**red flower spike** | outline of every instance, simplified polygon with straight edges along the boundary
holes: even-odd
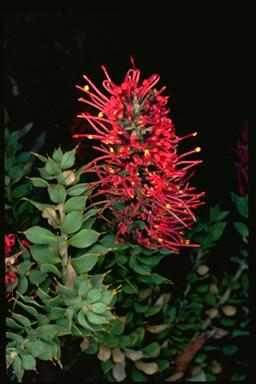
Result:
[[[103,80],[103,86],[111,96],[106,96],[96,87],[88,77],[84,76],[86,83],[84,87],[76,86],[86,94],[86,98],[78,99],[101,111],[95,115],[83,112],[79,117],[85,119],[97,134],[86,133],[76,134],[72,137],[100,140],[101,146],[93,147],[105,154],[92,161],[84,167],[84,172],[95,172],[99,179],[92,185],[99,188],[91,197],[104,195],[108,198],[102,202],[101,214],[106,208],[110,208],[114,216],[114,222],[118,227],[117,238],[123,241],[133,236],[141,244],[147,247],[166,247],[178,253],[180,247],[197,247],[197,244],[191,244],[182,237],[184,228],[189,228],[195,220],[192,210],[202,204],[201,199],[204,194],[195,192],[188,182],[193,173],[188,174],[188,170],[203,161],[200,160],[184,160],[188,156],[201,151],[200,147],[178,156],[177,146],[180,141],[187,138],[196,136],[196,131],[180,138],[176,134],[174,124],[168,116],[169,111],[167,107],[168,97],[162,95],[165,87],[158,90],[154,88],[159,80],[159,75],[154,74],[139,85],[140,70],[135,67],[133,58],[131,58],[133,68],[129,69],[121,85],[116,85],[111,79],[105,67],[101,66],[107,79]]]

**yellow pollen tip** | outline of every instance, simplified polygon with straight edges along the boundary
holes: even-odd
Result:
[[[114,151],[114,150],[111,146],[109,149],[112,154]]]
[[[171,206],[170,204],[166,204],[165,206],[168,210],[169,208],[170,210]]]
[[[158,240],[161,244],[163,241],[163,239],[162,238],[158,238]]]
[[[103,117],[103,113],[101,112],[99,112],[98,115],[98,117]]]
[[[196,147],[195,150],[195,152],[200,152],[201,151],[201,147]]]
[[[131,181],[131,185],[135,185],[135,182],[133,181]]]
[[[197,132],[196,130],[193,134],[194,137],[197,136]]]
[[[150,153],[148,149],[147,148],[144,152],[144,156],[148,156]]]
[[[153,91],[153,93],[157,93],[158,92],[156,88],[154,88]]]
[[[190,242],[190,240],[186,240],[185,239],[184,244],[187,244],[187,246]]]
[[[89,91],[89,86],[87,85],[85,85],[84,88],[85,91]]]
[[[93,139],[93,135],[90,134],[88,135],[87,136],[88,139]]]

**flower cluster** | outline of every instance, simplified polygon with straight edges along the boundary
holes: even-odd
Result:
[[[85,76],[86,83],[84,87],[76,86],[85,93],[87,97],[78,99],[99,110],[98,115],[93,115],[87,112],[77,115],[89,123],[95,132],[73,134],[73,138],[86,138],[101,141],[100,146],[93,146],[104,154],[91,162],[84,167],[84,172],[95,172],[99,180],[93,184],[99,187],[97,191],[93,196],[105,195],[107,197],[101,210],[102,212],[107,208],[111,209],[118,227],[117,237],[124,240],[133,235],[141,245],[152,247],[166,247],[178,252],[180,246],[197,246],[184,239],[184,228],[189,228],[195,219],[192,210],[201,204],[200,199],[205,192],[196,193],[195,188],[190,186],[188,182],[193,173],[189,173],[192,168],[202,160],[188,160],[186,156],[200,152],[199,147],[186,153],[179,155],[177,151],[177,146],[180,141],[188,137],[197,136],[195,132],[179,138],[176,134],[174,124],[168,116],[169,111],[167,107],[168,97],[162,94],[165,87],[156,90],[155,86],[159,79],[159,75],[154,74],[140,83],[140,70],[135,67],[133,58],[131,58],[133,68],[129,69],[121,85],[116,85],[111,79],[105,67],[101,66],[107,78],[103,82],[103,87],[110,93],[109,98],[105,95]]]

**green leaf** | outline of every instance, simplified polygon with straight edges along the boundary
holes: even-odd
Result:
[[[135,302],[134,304],[134,308],[137,313],[145,313],[143,314],[147,313],[150,307],[150,305],[143,305],[139,303]]]
[[[248,195],[242,196],[236,195],[235,193],[231,192],[231,196],[232,200],[236,205],[238,211],[243,217],[248,218]]]
[[[149,275],[151,270],[151,268],[141,264],[137,261],[136,255],[131,255],[130,259],[129,260],[129,265],[136,273],[144,275]]]
[[[13,183],[18,182],[20,179],[24,174],[23,168],[24,169],[23,165],[19,165],[21,164],[17,165],[11,168],[9,172],[9,176]]]
[[[138,290],[136,286],[127,279],[126,279],[124,284],[122,286],[122,290],[127,294],[131,294],[138,293]]]
[[[77,257],[75,257],[71,259],[71,263],[77,273],[85,273],[90,271],[96,264],[98,260],[98,256],[94,256],[85,254],[84,255]]]
[[[30,260],[25,260],[19,264],[17,268],[18,273],[21,274],[26,274],[30,269],[33,264]]]
[[[225,228],[227,224],[226,222],[219,222],[211,226],[210,231],[210,237],[212,241],[217,241],[222,235]]]
[[[207,356],[205,356],[207,355],[203,353],[199,353],[194,359],[194,363],[195,362],[199,364],[203,363],[205,360]]]
[[[24,343],[22,342],[24,341],[23,337],[18,334],[10,332],[6,332],[6,335],[7,339],[13,340],[14,341],[18,344]],[[23,330],[23,327],[22,328]]]
[[[55,176],[59,174],[60,170],[58,166],[54,160],[50,159],[45,163],[45,168],[46,172],[50,175],[54,175]]]
[[[56,320],[64,317],[65,309],[66,308],[54,307],[50,307],[49,318],[51,320]]]
[[[26,328],[31,328],[31,324],[30,320],[26,317],[20,314],[12,313],[12,317],[23,326]]]
[[[64,153],[61,159],[60,165],[62,169],[67,169],[71,168],[74,164],[75,162],[75,158],[76,148],[75,148],[72,150]]]
[[[67,189],[67,194],[71,196],[79,196],[83,194],[86,190],[87,186],[88,188],[89,183],[79,183],[81,184],[77,184]]]
[[[170,364],[169,360],[163,359],[157,359],[156,362],[158,366],[160,372],[165,370],[169,368]]]
[[[30,314],[37,319],[38,317],[38,313],[36,309],[35,310],[34,306],[29,305],[25,304],[24,303],[20,301],[16,301],[16,304],[22,308],[23,308],[23,310]],[[35,304],[35,301],[34,302]]]
[[[75,299],[66,300],[66,302],[69,305],[79,306],[79,307],[83,305],[83,303],[86,298],[87,294],[90,289],[92,289],[92,284],[87,280],[83,280],[80,284],[78,288],[78,297],[74,298]],[[87,310],[87,304],[85,304],[84,308]],[[82,277],[84,276],[79,276]]]
[[[92,304],[91,310],[95,313],[97,314],[101,314],[105,313],[108,309],[108,306],[106,304],[100,302]]]
[[[156,255],[144,257],[140,255],[137,256],[137,260],[149,267],[152,268],[158,265],[163,257],[165,256],[163,255],[158,254]]]
[[[83,310],[80,310],[77,316],[77,320],[80,325],[84,328],[91,331],[92,327],[88,322],[85,316],[85,314]]]
[[[93,289],[90,289],[87,295],[87,301],[90,303],[94,303],[101,300],[102,294],[100,290],[95,288],[91,288]]]
[[[120,319],[114,319],[111,323],[111,334],[118,336],[122,334],[124,332],[125,326],[125,321]]]
[[[249,331],[247,331],[236,329],[238,330],[234,330],[232,333],[232,337],[245,336],[249,336]]]
[[[59,162],[61,161],[63,154],[63,152],[60,147],[57,149],[55,149],[52,155],[53,160]]]
[[[86,197],[82,196],[78,196],[76,197],[72,197],[67,200],[64,205],[64,212],[67,213],[74,211],[83,211],[85,206],[86,201]]]
[[[68,244],[74,247],[79,248],[84,248],[88,247],[96,242],[99,236],[99,233],[93,230],[89,229],[83,229],[68,240]]]
[[[61,278],[62,274],[61,273],[55,265],[51,264],[44,263],[46,264],[41,264],[40,267],[40,271],[43,273],[52,273],[58,277]]]
[[[247,237],[249,236],[249,231],[247,225],[243,224],[245,223],[239,222],[234,222],[235,229],[236,229],[238,233],[242,236]]]
[[[210,210],[210,222],[218,222],[224,219],[229,213],[229,211],[220,211],[220,206],[218,205],[214,206],[216,207],[211,207]]]
[[[107,290],[102,293],[101,302],[105,303],[106,305],[110,305],[113,299],[114,295],[110,290]]]
[[[16,330],[22,330],[23,328],[23,326],[14,321],[12,318],[8,317],[6,317],[5,320],[6,327],[9,328],[9,327]],[[18,339],[20,343],[20,338],[22,341],[22,337],[18,335]]]
[[[30,189],[31,189],[29,184],[28,183],[24,183],[13,189],[12,194],[12,198],[16,199],[20,199],[20,198],[25,196],[29,193]]]
[[[66,198],[66,192],[65,188],[62,185],[56,184],[52,185],[49,185],[48,190],[49,196],[52,202],[57,203],[64,203],[64,202]]]
[[[247,275],[243,275],[241,279],[242,286],[244,290],[248,291],[249,287],[249,282],[248,277]]]
[[[145,375],[134,366],[132,368],[131,378],[133,382],[141,382],[145,383],[149,380],[147,380],[147,376]]]
[[[41,211],[42,211],[47,208],[51,208],[54,209],[55,207],[54,205],[50,204],[39,203],[39,202],[29,199],[25,198],[22,199],[27,201]]]
[[[90,209],[84,214],[83,219],[84,222],[88,220],[90,218],[96,215],[97,215],[98,211],[98,209],[96,208],[92,208]]]
[[[44,188],[49,186],[48,182],[45,180],[41,178],[37,177],[34,177],[30,178],[30,179],[34,187]]]
[[[21,383],[24,374],[24,370],[22,366],[22,362],[20,357],[17,355],[16,355],[13,361],[12,365],[12,369],[13,369],[19,383],[20,381]]]
[[[39,340],[33,341],[28,340],[26,344],[26,347],[27,351],[31,353],[33,357],[38,357],[45,352],[46,348],[45,347],[45,343]]]
[[[55,241],[56,242],[58,238],[56,235],[47,229],[39,226],[34,226],[25,231],[24,233],[28,240],[33,243],[36,244],[48,244]]]
[[[196,288],[196,291],[200,293],[204,293],[208,291],[209,287],[208,283],[207,285],[203,285]]]
[[[21,354],[22,365],[25,371],[26,370],[35,370],[36,368],[36,360],[33,356],[29,354],[23,354],[25,353]]]
[[[192,284],[198,280],[198,275],[194,272],[189,272],[191,273],[187,274],[186,278],[187,282],[192,283]]]
[[[39,263],[54,264],[56,264],[60,262],[60,258],[58,254],[57,250],[52,249],[47,245],[40,245],[36,244],[31,246],[31,254],[34,260],[35,260]]]
[[[42,168],[37,168],[40,174],[41,178],[48,180],[52,180],[55,179],[55,176],[49,174],[45,169],[45,167],[40,167]]]
[[[229,318],[220,318],[219,321],[221,325],[228,326],[234,326],[236,322],[236,320]]]
[[[109,249],[100,245],[101,244],[97,244],[92,247],[86,252],[85,253],[83,252],[79,254],[79,256],[72,258],[71,262],[73,266],[78,273],[83,273],[87,272],[93,268],[96,264],[99,256],[103,256],[109,252]]]
[[[89,310],[86,314],[87,318],[89,322],[96,325],[100,325],[106,323],[107,323],[106,318],[101,315],[96,314],[90,311]]]
[[[32,154],[38,158],[39,158],[39,160],[45,163],[49,160],[44,156],[33,152],[31,152]]]
[[[27,276],[22,275],[20,277],[19,275],[19,280],[17,288],[17,291],[22,294],[23,294],[27,291],[28,287],[28,281],[26,277]]]
[[[47,275],[39,270],[35,269],[36,270],[32,270],[29,275],[29,279],[32,284],[37,285],[41,283],[46,279]]]
[[[99,349],[99,345],[96,343],[94,342],[93,341],[85,351],[86,354],[94,355],[97,354],[97,353]]]
[[[206,302],[208,305],[213,306],[216,304],[216,295],[209,292],[204,296],[205,303]]]
[[[65,216],[65,217],[61,225],[61,231],[65,233],[66,234],[70,234],[78,231],[81,227],[83,222],[82,213],[81,211],[74,211],[69,213]]]
[[[224,354],[228,356],[232,355],[237,352],[239,348],[237,347],[239,346],[233,345],[226,345],[222,347]]]
[[[147,346],[142,349],[143,355],[147,357],[157,357],[159,355],[160,351],[160,345],[156,342],[154,342],[147,345]]]
[[[40,326],[37,330],[38,335],[41,339],[46,341],[51,340],[55,337],[58,331],[57,326],[53,324],[48,324]]]

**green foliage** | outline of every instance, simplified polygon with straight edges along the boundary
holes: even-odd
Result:
[[[33,156],[29,152],[23,151],[22,153],[22,138],[28,134],[34,124],[30,123],[25,125],[23,129],[16,131],[10,131],[8,127],[5,128],[5,156],[4,160],[5,168],[5,220],[12,230],[16,227],[16,230],[26,227],[37,222],[39,218],[35,213],[34,209],[21,199],[32,194],[32,188],[31,184],[27,178],[32,169],[34,162]],[[44,143],[41,136],[35,145],[40,148]]]
[[[90,228],[81,228],[88,219],[96,218],[97,209],[86,207],[86,200],[89,193],[85,190],[87,183],[79,183],[81,172],[74,169],[68,170],[74,165],[75,157],[75,149],[64,154],[60,148],[53,152],[52,158],[36,155],[38,159],[44,163],[44,167],[39,170],[41,177],[30,178],[32,185],[41,188],[45,188],[48,193],[48,199],[44,202],[26,198],[26,202],[37,209],[41,215],[40,225],[35,225],[25,230],[23,234],[29,242],[29,250],[20,243],[23,259],[17,267],[18,280],[13,305],[10,305],[7,321],[8,330],[7,335],[8,342],[6,356],[8,367],[13,370],[20,383],[26,370],[36,370],[36,359],[56,361],[61,367],[61,338],[70,335],[81,337],[89,336],[93,340],[97,340],[97,333],[107,331],[115,317],[112,312],[112,307],[116,292],[103,283],[105,274],[90,275],[86,274],[95,267],[99,258],[107,254],[111,249],[97,243],[100,233]],[[58,179],[60,184],[56,184],[54,179]]]

